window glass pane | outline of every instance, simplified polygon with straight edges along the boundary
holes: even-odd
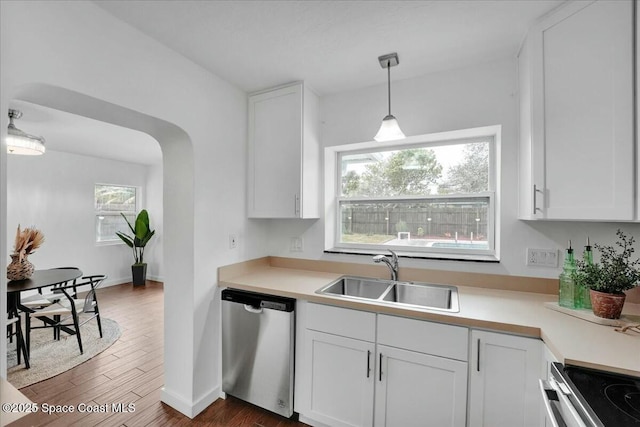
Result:
[[[409,246],[416,249],[425,248],[489,250],[488,233],[490,197],[474,197],[472,198],[440,198],[424,200],[396,201],[340,201],[340,242],[351,245],[356,244]]]
[[[341,197],[382,197],[423,195],[474,193],[489,191],[489,142],[472,142],[407,149],[350,154],[342,154],[341,159]]]
[[[105,212],[109,211],[114,212],[136,212],[136,187],[108,185],[97,184],[95,187],[95,211]]]
[[[117,231],[130,235],[132,234],[128,226],[122,216],[119,214],[108,214],[96,215],[96,219],[95,223],[96,229],[96,242],[122,241],[116,234]],[[135,214],[125,214],[130,223],[133,224],[135,220]]]
[[[132,234],[124,219],[119,213],[124,213],[132,225],[135,220],[137,208],[137,187],[127,186],[95,184],[95,236],[96,242],[121,242],[120,238],[116,235],[116,231],[120,231],[128,234]]]

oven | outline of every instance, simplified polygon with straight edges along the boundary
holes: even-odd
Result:
[[[640,378],[615,374],[608,372],[580,367],[552,363],[548,380],[540,380],[540,388],[548,417],[553,427],[640,427]]]

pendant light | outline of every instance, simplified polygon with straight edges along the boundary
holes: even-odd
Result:
[[[7,130],[7,135],[6,139],[7,145],[7,152],[11,154],[30,155],[42,155],[45,151],[45,139],[42,137],[30,135],[15,127],[13,120],[18,119],[22,116],[22,112],[14,109],[8,109],[8,116],[10,120]]]
[[[390,77],[390,68],[399,64],[397,53],[395,53],[388,54],[378,57],[379,62],[382,68],[387,68],[388,76],[388,115],[384,117],[378,133],[375,135],[374,140],[379,142],[403,139],[406,137],[400,128],[397,120],[391,113],[391,100]]]

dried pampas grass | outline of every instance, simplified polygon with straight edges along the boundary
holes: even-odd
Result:
[[[13,255],[18,255],[21,262],[26,256],[31,254],[43,244],[44,240],[44,235],[40,230],[33,228],[25,228],[22,232],[19,224],[18,226],[15,239]]]

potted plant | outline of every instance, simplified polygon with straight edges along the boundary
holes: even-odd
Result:
[[[632,255],[634,251],[633,245],[635,241],[633,236],[627,237],[619,228],[616,233],[618,239],[616,247],[612,246],[595,244],[595,248],[600,252],[600,263],[589,264],[583,260],[577,262],[577,268],[573,276],[575,283],[589,289],[593,311],[596,316],[611,319],[616,319],[620,317],[626,296],[623,292],[640,285],[640,259],[632,260]]]
[[[134,262],[132,266],[132,282],[134,286],[144,285],[146,280],[146,273],[147,265],[144,261],[144,250],[146,245],[155,233],[155,230],[151,230],[150,227],[148,212],[143,209],[137,216],[135,222],[135,226],[132,226],[124,214],[121,214],[127,223],[133,235],[132,236],[119,232],[115,233],[133,250]]]

